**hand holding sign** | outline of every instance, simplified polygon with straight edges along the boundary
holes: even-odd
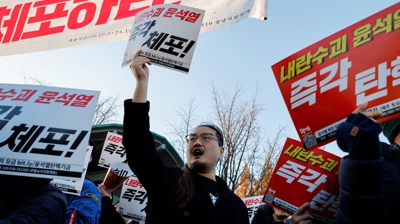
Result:
[[[150,59],[154,64],[181,72],[188,73],[205,12],[204,10],[175,4],[163,4],[161,5],[156,5],[141,11],[135,16],[135,20],[133,24],[125,52],[122,65],[123,67],[132,63],[132,60],[137,56],[136,52],[140,49],[144,51],[139,55]]]
[[[378,119],[382,114],[382,112],[380,111],[366,111],[367,107],[368,107],[368,103],[364,103],[359,106],[352,112],[353,114],[362,113],[366,116],[370,118],[375,121],[376,121],[377,117]]]
[[[297,210],[293,215],[291,218],[290,224],[311,224],[312,222],[312,217],[310,214],[304,213],[307,208],[309,207],[310,203],[308,202],[306,203],[305,203],[297,209]]]
[[[101,184],[98,186],[97,187],[99,191],[101,196],[104,197],[110,197],[108,198],[112,199],[112,197],[111,193],[107,192],[104,188],[103,182],[102,184]]]
[[[128,165],[124,163],[120,163],[116,162],[111,164],[109,169],[105,177],[102,185],[106,192],[110,193],[120,186],[125,180],[129,178],[133,173],[130,169]]]
[[[137,80],[146,79],[148,79],[149,74],[149,70],[146,64],[150,65],[152,64],[150,60],[150,59],[143,57],[139,57],[139,56],[142,52],[142,50],[138,50],[140,51],[137,51],[134,57],[134,59],[130,66],[130,68],[132,72]]]

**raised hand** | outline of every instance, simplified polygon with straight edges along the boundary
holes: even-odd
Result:
[[[149,58],[139,56],[142,52],[142,50],[140,50],[135,54],[134,59],[130,66],[130,68],[132,72],[137,80],[138,81],[143,80],[141,79],[147,80],[149,76],[149,70],[146,64],[150,65],[152,64]]]

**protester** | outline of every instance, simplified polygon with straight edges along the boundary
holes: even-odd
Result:
[[[107,192],[103,187],[101,183],[100,185],[97,186],[101,196],[101,214],[99,223],[102,224],[125,224],[125,221],[120,214],[119,214],[117,209],[112,204],[112,194]]]
[[[50,179],[46,179],[6,175],[0,175],[1,182],[0,193],[0,224],[9,224],[13,223],[24,224],[62,224],[64,219],[66,208],[66,199],[64,194],[57,188],[50,184]]]
[[[69,224],[73,223],[78,224],[98,224],[100,219],[101,211],[101,198],[100,193],[95,184],[90,180],[86,177],[83,184],[82,190],[79,196],[75,195],[67,195],[68,205],[65,219],[64,224]],[[94,142],[91,139],[88,144],[94,147],[93,148],[92,153],[89,162],[90,163],[96,154],[95,146]]]
[[[276,216],[275,215],[275,209],[267,204],[260,204],[251,222],[251,224],[284,224],[284,221],[290,216],[286,215],[286,217]]]
[[[123,128],[123,143],[125,147],[128,162],[131,169],[137,176],[139,180],[147,191],[148,201],[146,209],[146,224],[159,223],[220,223],[239,224],[249,223],[247,209],[242,200],[228,188],[224,180],[214,174],[217,161],[222,157],[224,151],[222,134],[219,128],[211,124],[199,125],[189,136],[186,150],[187,158],[187,163],[184,168],[168,167],[164,165],[155,148],[153,136],[149,129],[149,113],[150,104],[147,100],[147,92],[149,77],[149,71],[146,64],[151,65],[150,59],[138,56],[142,52],[138,50],[130,67],[136,79],[136,87],[132,98],[124,102],[125,111]]]
[[[336,132],[337,144],[343,151],[348,152],[348,155],[342,158],[339,177],[340,189],[339,199],[338,203],[339,209],[336,215],[336,223],[398,223],[398,218],[397,214],[400,210],[400,169],[399,165],[400,161],[396,159],[396,152],[399,153],[400,137],[400,118],[384,123],[383,128],[383,132],[391,144],[391,145],[379,141],[379,135],[382,130],[382,126],[374,120],[381,116],[381,111],[374,111],[366,112],[368,104],[366,103],[359,106],[353,113],[348,115],[346,121],[340,124]]]
[[[284,213],[274,209],[273,207],[266,204],[262,204],[258,207],[257,211],[252,220],[251,224],[311,224],[312,222],[312,216],[309,214],[305,213],[305,209],[309,207],[309,203],[307,202],[298,208],[292,217]]]

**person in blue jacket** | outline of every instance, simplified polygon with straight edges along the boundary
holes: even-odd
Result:
[[[396,156],[400,150],[400,118],[383,123],[383,132],[392,145],[379,141],[379,135],[382,131],[382,126],[374,120],[383,114],[379,111],[366,111],[368,104],[366,103],[359,106],[353,113],[349,114],[345,122],[340,124],[336,132],[337,144],[344,151],[349,153],[342,158],[339,177],[340,189],[338,204],[339,209],[336,215],[336,223],[344,224],[351,223],[398,223],[398,213],[400,210],[400,162]]]
[[[101,213],[101,196],[99,191],[96,185],[92,181],[87,178],[85,178],[80,196],[74,195],[67,195],[68,202],[66,217],[63,224],[98,224],[100,219]],[[96,153],[94,141],[90,140],[89,145],[93,146],[91,157],[88,163],[90,163],[95,156]]]

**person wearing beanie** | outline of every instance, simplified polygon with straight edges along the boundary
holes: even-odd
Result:
[[[381,116],[381,111],[373,111],[367,112],[368,102],[356,108],[356,110],[349,114],[345,122],[341,123],[336,131],[336,137],[337,143],[341,150],[349,154],[342,158],[340,165],[340,173],[339,177],[340,189],[338,201],[338,210],[336,214],[336,223],[398,223],[398,219],[397,214],[400,210],[400,169],[399,162],[396,158],[393,148],[395,140],[399,139],[400,118],[384,123],[382,126],[374,120]],[[383,132],[392,144],[392,146],[384,142],[380,142],[379,135],[382,131],[383,126]]]

